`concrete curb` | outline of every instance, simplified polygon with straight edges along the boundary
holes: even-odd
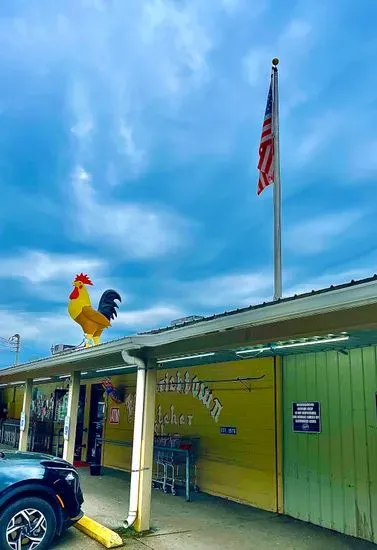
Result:
[[[111,530],[88,517],[84,515],[75,525],[76,528],[101,544],[106,548],[116,548],[124,545],[122,538],[116,533]]]

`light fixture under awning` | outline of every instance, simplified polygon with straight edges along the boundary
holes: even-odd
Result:
[[[216,352],[210,352],[208,353],[199,354],[193,355],[183,356],[172,358],[159,360],[158,362],[161,364],[179,361],[188,360],[192,360],[199,359],[207,357],[214,356]]]
[[[241,350],[237,350],[235,353],[238,355],[249,354],[253,353],[257,354],[265,352],[272,352],[272,353],[276,350],[301,347],[336,343],[349,340],[350,336],[343,333],[341,336],[334,336],[336,335],[330,337],[326,336],[320,337],[320,336],[310,339],[304,339],[300,340],[281,343],[273,343],[269,346],[248,348]]]

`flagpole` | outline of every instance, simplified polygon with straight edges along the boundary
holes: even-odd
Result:
[[[274,215],[274,300],[279,300],[282,296],[282,264],[281,241],[281,193],[280,170],[279,132],[279,106],[278,83],[278,71],[277,67],[279,60],[275,57],[272,61],[272,88],[273,100],[272,105],[273,109],[272,116],[272,121],[274,145],[274,176],[273,193]]]

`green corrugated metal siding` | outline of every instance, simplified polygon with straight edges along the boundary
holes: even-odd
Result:
[[[377,347],[350,350],[348,355],[332,352],[286,356],[283,361],[284,445],[284,511],[287,515],[344,533],[377,542],[377,416],[375,395],[377,391]],[[318,434],[292,433],[292,402],[319,401],[321,405],[322,432]]]

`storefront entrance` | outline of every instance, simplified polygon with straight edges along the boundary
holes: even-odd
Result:
[[[83,449],[86,447],[83,445],[84,423],[84,417],[86,394],[86,386],[81,384],[80,388],[79,403],[78,410],[77,423],[75,445],[74,461],[79,463],[84,455]]]

